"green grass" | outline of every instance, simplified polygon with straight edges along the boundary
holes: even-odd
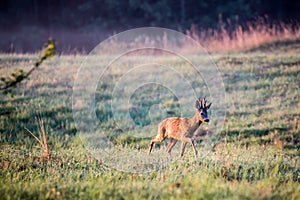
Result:
[[[21,84],[10,94],[1,94],[0,105],[0,175],[0,195],[2,199],[112,199],[236,199],[300,199],[300,193],[300,109],[299,93],[300,77],[300,65],[291,65],[285,64],[300,61],[300,55],[297,49],[297,43],[290,43],[281,48],[269,51],[268,46],[242,53],[212,55],[222,74],[225,86],[228,109],[224,130],[220,134],[221,141],[207,157],[195,160],[190,146],[188,146],[184,157],[160,169],[145,173],[127,173],[110,168],[104,163],[95,159],[84,147],[76,132],[72,111],[72,87],[79,65],[85,56],[58,56],[48,61],[25,82]],[[148,124],[151,120],[178,114],[178,101],[164,89],[158,86],[144,87],[131,97],[133,104],[131,114],[137,124],[143,125]],[[147,150],[150,139],[157,132],[149,133],[149,137],[141,138],[132,137],[132,128],[119,133],[115,126],[109,102],[112,97],[108,91],[114,85],[109,80],[98,88],[96,94],[96,113],[103,129],[113,134],[107,136],[117,147],[127,151],[132,148],[142,152]],[[34,62],[36,55],[25,55],[0,54],[0,73],[4,74],[15,68],[29,68]],[[40,158],[41,150],[37,141],[25,131],[25,127],[34,133],[38,133],[38,127],[34,118],[41,114],[48,136],[48,143],[51,153],[51,159]],[[140,102],[138,97],[150,95],[157,90],[166,94],[162,99]],[[163,109],[159,116],[147,114],[147,108],[159,102]],[[167,57],[162,57],[163,60],[176,67],[183,65]],[[112,80],[117,79],[123,71],[112,71]],[[158,146],[154,151],[163,153],[166,142]],[[201,139],[197,145],[201,152]],[[178,156],[175,151],[172,156]]]

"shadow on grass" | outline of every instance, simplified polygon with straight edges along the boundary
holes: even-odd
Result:
[[[300,40],[299,39],[295,40],[289,40],[273,42],[260,45],[260,46],[252,48],[243,52],[248,53],[250,53],[260,51],[272,51],[276,49],[277,50],[284,48],[294,49],[293,47],[294,45],[298,45],[300,44]]]
[[[226,134],[230,139],[234,139],[236,137],[243,138],[256,137],[260,137],[268,135],[270,133],[276,131],[274,130],[281,131],[286,131],[290,130],[288,128],[274,127],[275,128],[267,129],[248,129],[239,131],[235,130],[230,130],[226,132]]]

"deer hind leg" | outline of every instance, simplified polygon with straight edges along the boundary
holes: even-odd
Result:
[[[154,144],[160,142],[161,142],[166,138],[165,133],[165,129],[161,129],[157,135],[153,137],[151,141],[149,147],[148,154],[149,156],[151,152]]]
[[[172,149],[175,145],[177,141],[178,140],[176,140],[172,138],[170,138],[170,142],[168,146],[167,147],[166,152],[170,154]]]

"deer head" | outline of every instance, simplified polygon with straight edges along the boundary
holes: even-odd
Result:
[[[207,101],[205,96],[202,101],[200,98],[196,100],[196,108],[198,113],[198,117],[199,121],[206,123],[210,122],[209,121],[208,114],[208,112],[207,112],[210,107],[212,103],[209,103],[207,106]]]

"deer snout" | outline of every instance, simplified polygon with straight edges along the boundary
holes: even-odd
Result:
[[[208,123],[209,121],[209,119],[204,119],[204,122]]]

